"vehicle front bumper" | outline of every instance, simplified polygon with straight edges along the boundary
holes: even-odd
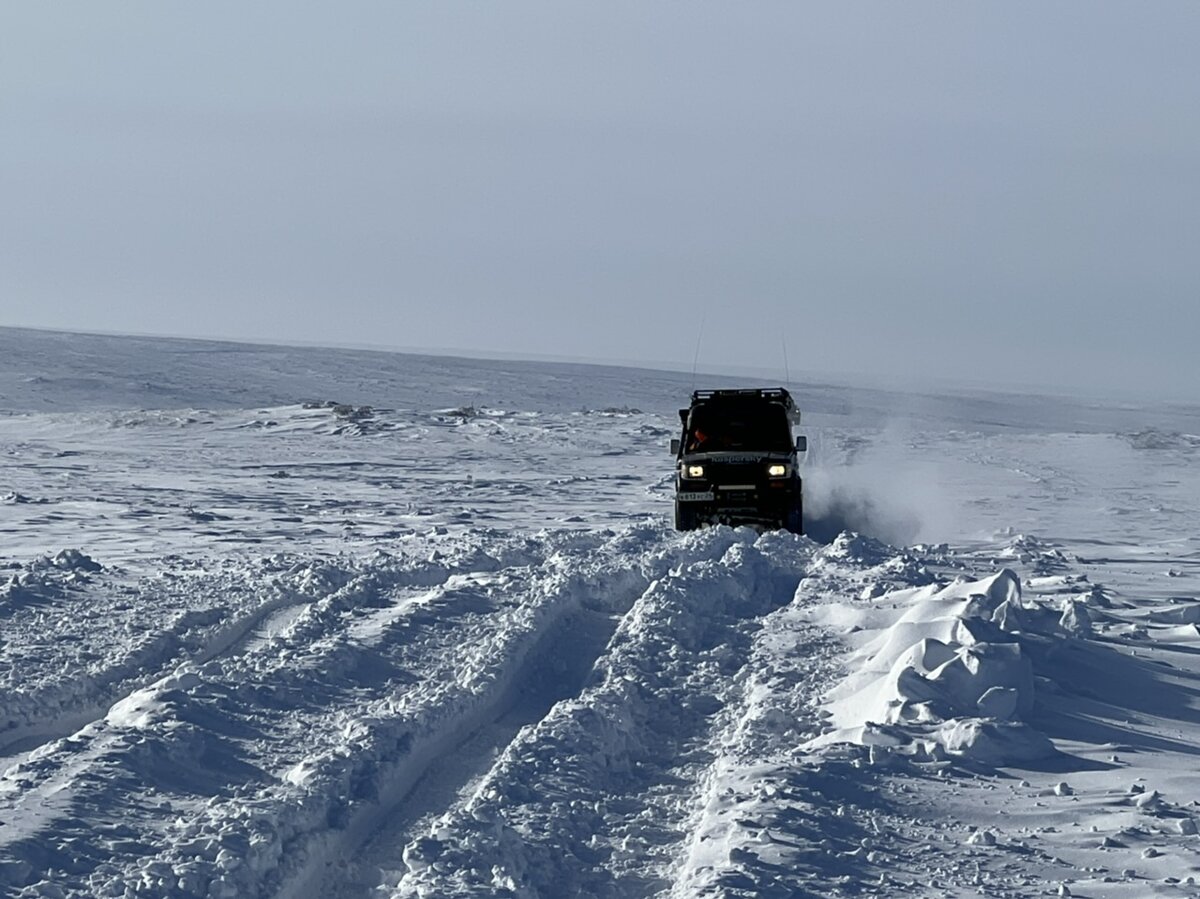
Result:
[[[676,500],[692,514],[702,520],[724,523],[770,523],[783,521],[800,503],[801,487],[798,478],[785,481],[750,484],[716,484],[701,481],[681,480],[677,487]]]

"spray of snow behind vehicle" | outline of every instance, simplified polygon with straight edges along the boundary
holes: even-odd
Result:
[[[818,430],[810,432],[808,456],[804,470],[805,533],[820,542],[830,543],[840,532],[850,530],[898,546],[922,542],[941,542],[956,537],[961,521],[941,488],[937,466],[921,457],[911,443],[909,428],[895,422],[866,441],[858,437],[824,434]]]

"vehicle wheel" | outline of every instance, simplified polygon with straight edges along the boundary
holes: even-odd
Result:
[[[694,511],[678,501],[676,501],[674,507],[674,515],[675,529],[681,531],[695,530],[699,524],[697,515]]]
[[[802,506],[798,501],[797,505],[786,513],[783,525],[786,530],[795,534],[803,534],[803,521]]]

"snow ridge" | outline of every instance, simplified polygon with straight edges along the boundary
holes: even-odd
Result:
[[[764,615],[791,597],[809,554],[805,542],[786,535],[756,536],[724,530],[697,536],[685,545],[701,559],[676,566],[651,584],[623,618],[590,683],[577,698],[558,703],[542,721],[524,730],[462,805],[431,823],[429,833],[410,843],[403,852],[407,869],[393,893],[399,897],[423,895],[432,890],[462,896],[649,895],[669,885],[694,798],[689,786],[711,759],[711,725],[724,700],[727,684],[744,665],[743,651]]]

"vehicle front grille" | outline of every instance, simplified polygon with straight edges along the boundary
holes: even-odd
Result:
[[[750,463],[726,463],[716,462],[709,464],[709,479],[715,484],[755,484],[760,480],[763,470],[761,465]]]

